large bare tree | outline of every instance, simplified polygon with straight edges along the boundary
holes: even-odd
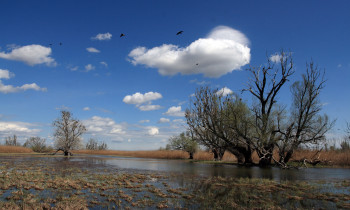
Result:
[[[195,95],[190,107],[187,109],[185,114],[189,128],[196,140],[200,143],[208,147],[213,151],[214,155],[217,159],[221,159],[225,151],[228,150],[237,157],[239,163],[251,163],[251,151],[249,145],[246,144],[245,139],[241,138],[238,135],[235,129],[236,128],[231,125],[239,123],[233,120],[237,120],[231,116],[230,113],[237,110],[233,109],[233,103],[238,102],[237,97],[231,95],[225,96],[221,95],[216,91],[212,90],[208,87],[202,87],[196,91]]]
[[[73,118],[71,112],[67,111],[61,111],[61,117],[57,119],[53,122],[53,126],[55,127],[54,135],[55,141],[55,146],[57,150],[56,152],[59,151],[63,151],[65,156],[72,155],[70,151],[70,150],[79,148],[81,146],[82,142],[81,135],[86,132],[86,129],[84,125],[78,120]]]
[[[258,67],[251,67],[247,70],[252,74],[248,82],[248,88],[243,90],[249,92],[255,100],[252,110],[254,113],[254,121],[253,126],[255,130],[255,135],[250,137],[244,136],[248,138],[251,145],[258,155],[260,159],[258,164],[262,166],[270,165],[272,160],[273,151],[275,144],[279,139],[279,134],[277,130],[277,125],[276,118],[279,114],[276,106],[277,100],[277,96],[281,89],[288,80],[290,76],[294,74],[293,62],[291,53],[286,53],[282,51],[279,55],[279,62],[274,62],[267,58],[267,65]]]
[[[310,144],[316,144],[325,139],[325,133],[331,129],[335,121],[330,121],[327,115],[320,115],[323,106],[320,100],[320,93],[324,86],[326,81],[324,78],[324,72],[321,71],[311,62],[306,65],[306,74],[302,74],[302,80],[294,83],[291,88],[293,102],[290,117],[285,121],[280,117],[278,121],[278,130],[281,135],[281,140],[276,144],[279,149],[279,155],[280,157],[278,163],[284,165],[289,161],[295,149],[297,149],[301,144],[305,145]]]

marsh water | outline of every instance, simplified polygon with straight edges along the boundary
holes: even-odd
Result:
[[[219,176],[224,177],[247,178],[264,178],[278,181],[285,180],[293,181],[296,180],[310,181],[321,180],[350,180],[350,169],[342,168],[306,168],[285,170],[275,167],[266,168],[252,167],[245,167],[227,164],[208,164],[196,162],[192,162],[185,160],[169,160],[144,158],[101,156],[97,155],[93,156],[86,156],[81,155],[67,158],[60,156],[53,157],[17,156],[0,157],[0,161],[23,162],[29,162],[36,160],[40,160],[42,164],[48,164],[56,166],[59,168],[73,166],[88,169],[103,168],[107,169],[125,171],[145,171],[165,173],[193,176],[212,177]]]

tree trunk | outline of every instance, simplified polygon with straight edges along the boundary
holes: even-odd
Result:
[[[292,149],[290,149],[285,156],[284,161],[284,163],[287,163],[289,161],[293,154],[294,150]]]
[[[64,156],[69,156],[69,151],[64,151]]]
[[[219,160],[219,156],[217,150],[218,149],[213,148],[215,149],[212,149],[212,151],[214,155],[214,160],[217,161]]]
[[[189,152],[190,157],[189,158],[189,159],[193,159],[193,152]]]

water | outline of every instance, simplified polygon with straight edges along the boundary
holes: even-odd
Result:
[[[340,168],[308,168],[284,170],[276,167],[267,168],[251,167],[245,167],[234,165],[223,165],[211,164],[195,163],[184,160],[170,160],[143,158],[122,157],[100,156],[75,156],[67,158],[60,156],[51,157],[19,156],[9,156],[11,157],[2,156],[0,158],[1,162],[6,161],[15,161],[24,162],[33,160],[40,160],[41,164],[53,164],[59,168],[64,167],[66,168],[72,166],[90,169],[98,168],[113,169],[124,171],[149,171],[170,173],[183,175],[209,177],[214,176],[245,178],[265,178],[279,181],[284,180],[288,180],[292,181],[297,180],[309,181],[322,180],[350,180],[350,169]]]

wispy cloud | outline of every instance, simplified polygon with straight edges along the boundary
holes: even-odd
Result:
[[[30,90],[41,91],[47,91],[47,88],[42,88],[35,83],[27,84],[21,85],[23,86],[18,86],[6,85],[2,83],[1,79],[9,79],[15,76],[13,73],[7,70],[0,69],[0,92],[3,93],[7,94],[8,93],[14,93],[22,91]]]
[[[108,64],[106,62],[102,61],[101,60],[100,64],[106,67],[108,67]]]
[[[160,118],[158,122],[159,123],[169,123],[170,121],[170,119],[166,118]]]
[[[100,50],[97,49],[92,47],[88,47],[90,48],[86,48],[87,51],[93,53],[100,53]]]
[[[95,66],[91,65],[93,64],[89,64],[85,66],[85,68],[86,72],[87,72],[91,71],[95,69]]]
[[[97,36],[91,38],[91,39],[96,40],[101,40],[99,41],[106,40],[110,40],[112,38],[112,34],[108,32],[103,34],[100,33],[96,35]]]

